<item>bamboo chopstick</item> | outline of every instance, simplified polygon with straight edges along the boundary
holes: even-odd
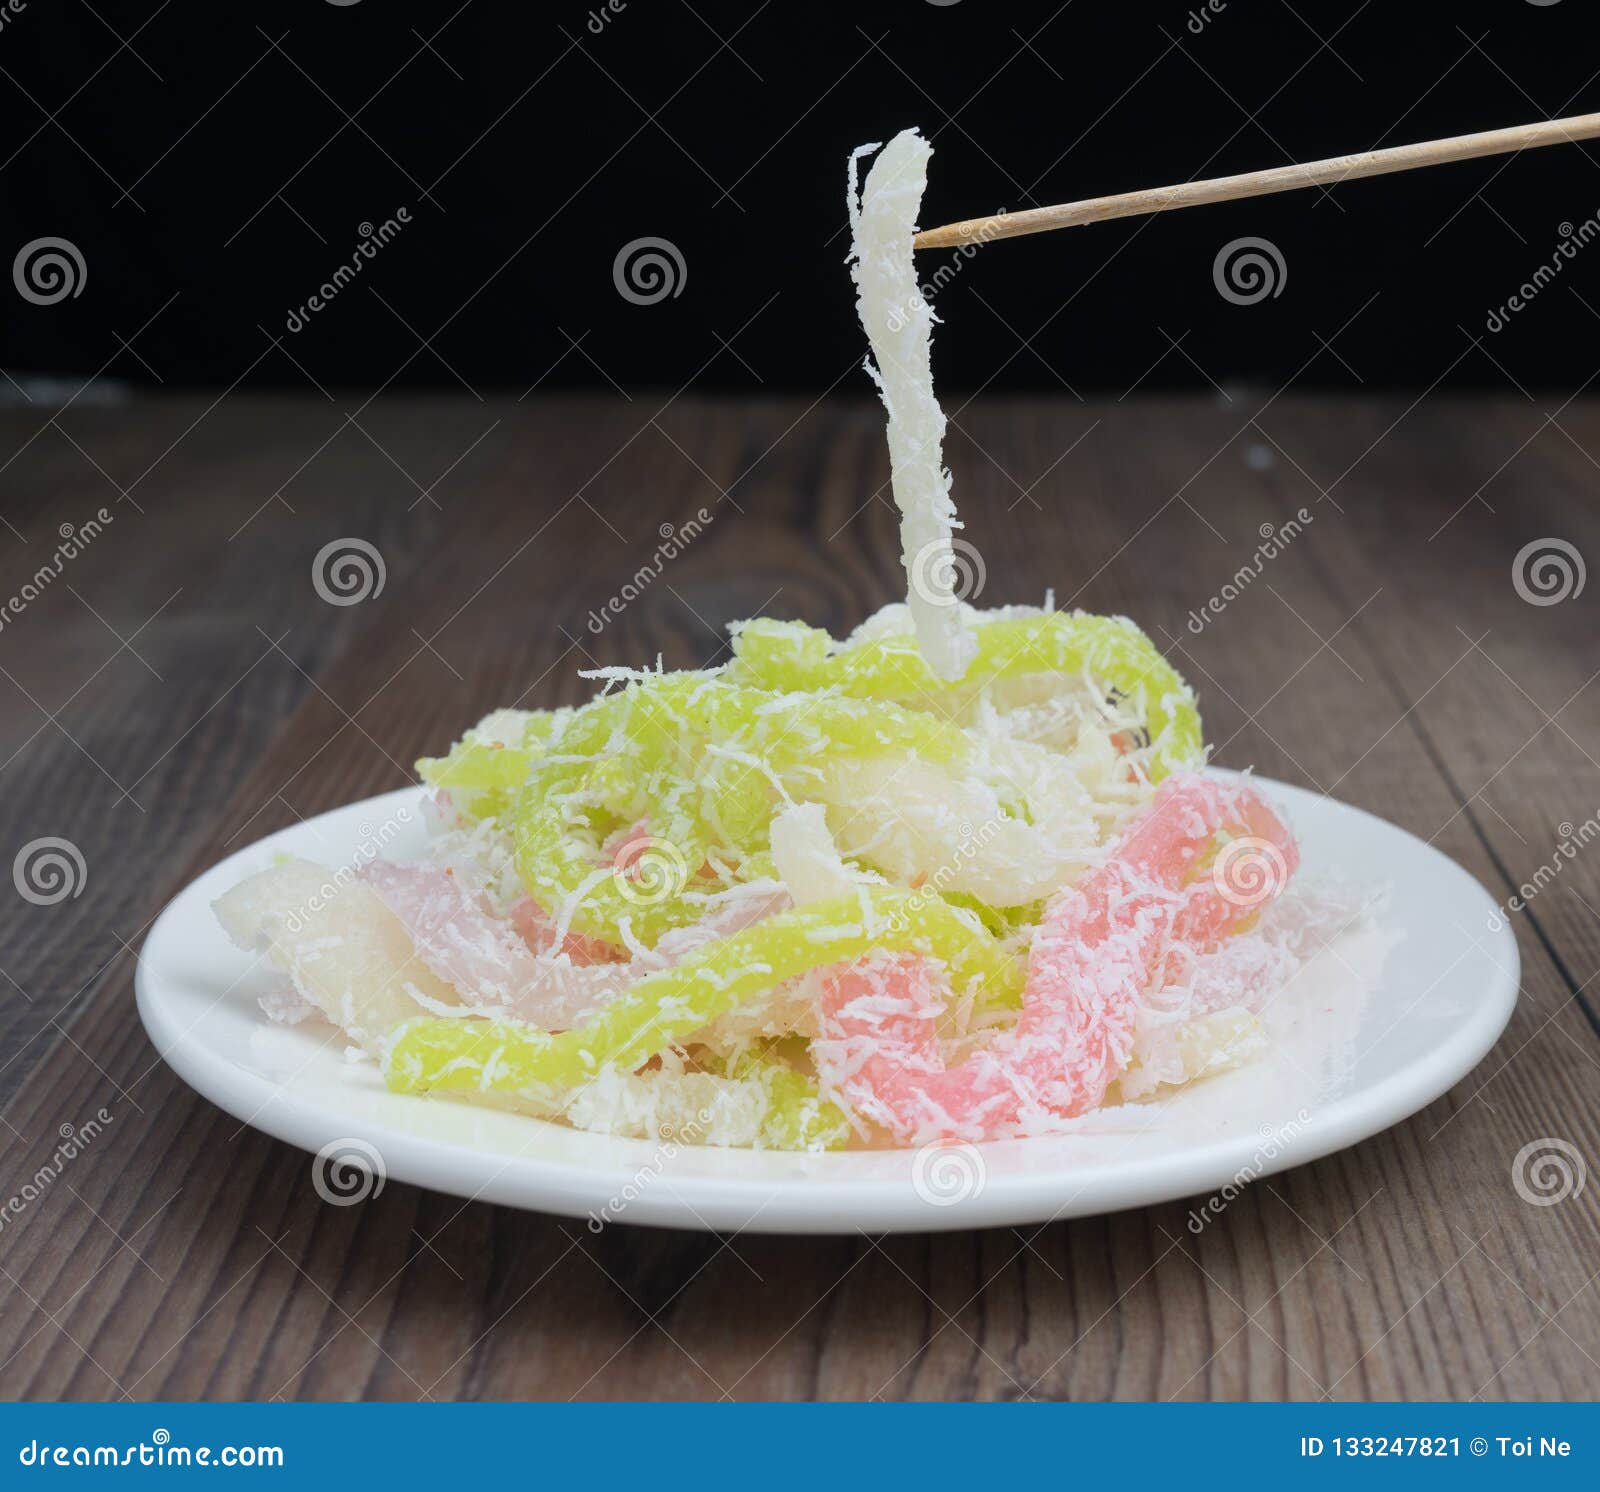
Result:
[[[1113,219],[1263,195],[1563,143],[1600,136],[1600,112],[1580,116],[1453,137],[1199,181],[966,220],[922,231],[913,240],[916,249],[957,247]]]

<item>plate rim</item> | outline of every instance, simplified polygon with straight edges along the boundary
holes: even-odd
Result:
[[[990,1174],[975,1196],[937,1207],[888,1176],[818,1176],[884,1151],[773,1158],[809,1173],[770,1177],[679,1176],[665,1166],[620,1214],[603,1222],[699,1230],[813,1234],[916,1232],[1035,1224],[1169,1203],[1220,1189],[1247,1169],[1254,1180],[1305,1164],[1379,1134],[1431,1104],[1477,1067],[1509,1024],[1520,990],[1520,956],[1508,919],[1489,931],[1495,947],[1488,989],[1459,1028],[1433,1051],[1425,1068],[1417,1061],[1354,1093],[1334,1098],[1262,1161],[1263,1137],[1257,1129],[1164,1156],[1141,1157],[1132,1171],[1098,1167],[1087,1174],[1061,1169]],[[413,785],[343,805],[268,834],[198,872],[172,897],[145,935],[135,969],[136,1011],[159,1057],[194,1091],[241,1122],[313,1154],[363,1123],[341,1107],[279,1085],[212,1048],[183,1028],[157,989],[160,957],[205,882],[270,851],[275,842],[356,810],[377,813],[423,799],[425,788]],[[381,1141],[386,1177],[464,1198],[593,1221],[622,1189],[638,1180],[640,1168],[497,1153],[365,1121]],[[1263,788],[1288,800],[1324,799],[1382,832],[1408,837],[1492,906],[1487,888],[1443,851],[1367,809],[1275,779],[1257,777]],[[609,1146],[636,1147],[641,1163],[660,1154],[659,1143],[598,1135]],[[502,1162],[487,1181],[461,1165],[463,1154]],[[583,1133],[529,1117],[525,1123],[570,1135]]]

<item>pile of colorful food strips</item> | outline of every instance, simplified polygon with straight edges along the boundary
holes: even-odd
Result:
[[[881,150],[860,190],[851,158],[852,268],[884,404],[910,593],[841,641],[801,623],[758,618],[733,627],[731,662],[698,672],[596,670],[599,694],[582,708],[497,712],[419,772],[432,790],[429,849],[410,864],[374,858],[349,876],[295,860],[254,875],[217,903],[223,925],[241,945],[264,949],[285,981],[263,1004],[276,1019],[329,1019],[398,1091],[481,1102],[594,1131],[702,1144],[812,1150],[1041,1135],[1243,1062],[1264,1047],[1263,1005],[1298,968],[1342,909],[1284,891],[1299,857],[1286,825],[1249,780],[1209,773],[1194,694],[1150,639],[1127,619],[1027,607],[975,612],[954,594],[954,514],[928,357],[932,316],[918,288],[910,248],[930,147],[909,130]]]

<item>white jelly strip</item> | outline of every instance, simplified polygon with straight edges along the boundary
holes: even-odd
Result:
[[[858,195],[858,161],[879,146],[861,146],[850,157],[848,193],[852,240],[850,259],[859,316],[874,356],[866,364],[887,410],[893,496],[901,514],[902,560],[908,576],[908,601],[920,650],[934,674],[949,681],[963,676],[975,656],[977,646],[954,588],[958,576],[952,535],[960,526],[950,494],[950,476],[941,459],[946,420],[935,395],[931,367],[932,312],[920,291],[912,242],[932,148],[915,129],[904,130],[880,150]]]

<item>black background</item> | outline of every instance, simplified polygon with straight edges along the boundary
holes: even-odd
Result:
[[[1600,48],[1588,0],[1432,5],[1231,0],[1201,26],[1191,5],[1089,0],[1034,5],[627,0],[619,11],[568,3],[141,4],[30,0],[0,27],[6,257],[39,236],[67,237],[83,254],[88,277],[78,298],[37,307],[6,291],[1,362],[10,376],[95,374],[150,386],[543,388],[637,386],[865,391],[844,256],[844,160],[851,146],[917,123],[936,145],[925,223],[1600,108]],[[938,372],[949,387],[1110,391],[1253,381],[1302,387],[1580,387],[1600,368],[1600,245],[1587,250],[1499,334],[1485,321],[1600,205],[1600,143],[1008,242],[984,252],[939,293]],[[1218,249],[1242,235],[1269,238],[1288,266],[1281,295],[1250,307],[1229,304],[1212,283]],[[669,239],[687,266],[680,294],[650,307],[624,301],[612,281],[617,250],[640,236]],[[292,334],[285,321],[356,248],[362,223],[382,223],[404,205],[413,220],[335,301]]]

